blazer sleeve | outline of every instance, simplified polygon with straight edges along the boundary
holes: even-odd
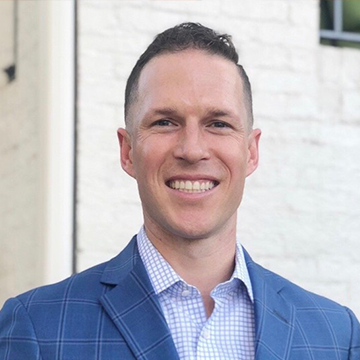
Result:
[[[23,304],[17,298],[12,298],[7,301],[0,313],[0,359],[5,360],[42,360],[40,349],[32,322]]]
[[[349,360],[356,360],[360,359],[360,324],[355,315],[350,309],[346,308],[349,314],[351,322],[352,328],[352,334],[349,352]]]

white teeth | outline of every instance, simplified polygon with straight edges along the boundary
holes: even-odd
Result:
[[[215,186],[215,182],[213,181],[200,181],[180,180],[176,180],[174,181],[170,181],[169,186],[173,189],[174,189],[185,192],[194,192],[192,193],[200,192],[204,192],[210,190]]]
[[[200,183],[197,181],[196,181],[193,183],[192,190],[196,190],[196,191],[200,190]]]

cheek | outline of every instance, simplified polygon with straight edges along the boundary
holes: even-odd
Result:
[[[146,187],[148,182],[153,182],[158,178],[162,168],[162,165],[164,161],[164,157],[159,146],[154,147],[150,146],[142,146],[141,149],[137,149],[134,153],[134,167],[138,182],[144,183],[144,187]]]
[[[176,140],[168,136],[149,136],[147,139],[137,146],[136,150],[136,154],[133,155],[136,156],[135,162],[136,161],[144,166],[150,167],[153,169],[158,169],[166,160],[171,158],[172,150],[175,148]]]
[[[135,166],[139,172],[144,173],[150,172],[155,170],[158,166],[158,155],[156,151],[152,151],[149,149],[142,149],[142,151],[140,152],[136,152],[134,155],[134,160]]]
[[[241,146],[236,142],[230,142],[223,146],[222,147],[221,154],[219,154],[223,163],[224,163],[231,173],[237,174],[246,172],[248,155],[248,152],[245,146]]]

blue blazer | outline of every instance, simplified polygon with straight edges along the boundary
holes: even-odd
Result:
[[[157,360],[174,360],[179,358],[160,306],[140,257],[134,237],[124,251],[110,261],[73,276],[57,284],[38,288],[7,301],[0,313],[0,360],[122,360],[126,359]],[[360,360],[360,325],[353,313],[348,309],[327,299],[308,292],[254,263],[245,251],[246,260],[253,288],[255,301],[256,351],[255,360]]]

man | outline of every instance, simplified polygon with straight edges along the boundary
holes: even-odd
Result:
[[[219,34],[198,24],[186,23],[167,30],[158,36],[140,58],[128,79],[125,106],[126,129],[118,129],[122,168],[137,181],[144,217],[144,226],[123,252],[115,258],[57,284],[33,290],[8,301],[0,314],[0,358],[7,360],[27,360],[156,359],[329,360],[360,360],[360,326],[352,311],[329,300],[306,291],[255,264],[236,240],[236,213],[242,197],[245,179],[257,168],[260,130],[253,128],[250,83],[243,68],[237,64],[238,56],[229,36]]]

